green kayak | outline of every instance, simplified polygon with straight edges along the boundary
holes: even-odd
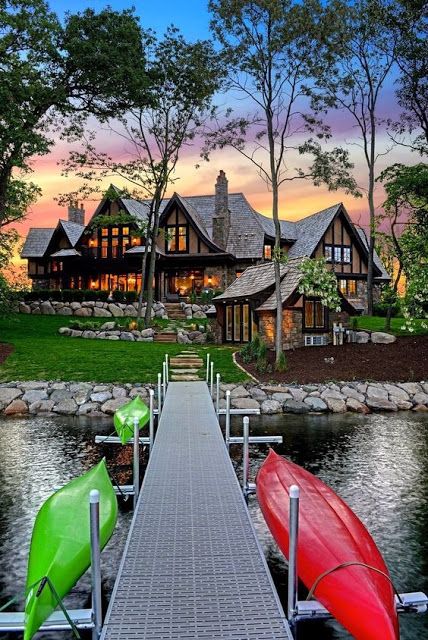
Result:
[[[33,529],[27,570],[24,640],[30,640],[45,621],[57,607],[57,600],[50,586],[51,582],[59,597],[63,599],[89,567],[91,558],[90,539],[89,492],[96,488],[100,493],[100,543],[102,549],[111,537],[117,520],[117,500],[104,459],[85,474],[73,480],[49,497],[38,512]],[[50,582],[39,583],[45,577],[49,578]]]
[[[148,407],[138,395],[133,400],[119,408],[114,415],[114,425],[117,433],[121,440],[122,444],[126,444],[133,436],[134,432],[134,420],[137,419],[139,428],[140,429],[146,425],[150,418],[150,412]]]

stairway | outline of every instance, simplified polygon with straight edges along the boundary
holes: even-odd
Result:
[[[203,361],[197,353],[196,351],[186,350],[175,356],[170,358],[170,381],[199,381],[198,371],[203,365]]]
[[[154,342],[171,343],[176,343],[177,341],[177,335],[175,332],[169,331],[162,331],[160,332],[155,334],[154,338]]]
[[[181,307],[180,303],[164,303],[165,308],[168,315],[168,318],[174,320],[185,320],[186,316],[182,308]]]

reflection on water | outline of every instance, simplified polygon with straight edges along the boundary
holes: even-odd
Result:
[[[277,452],[290,458],[315,474],[332,487],[351,507],[367,526],[384,556],[398,591],[428,591],[428,420],[426,416],[402,413],[391,416],[375,414],[368,417],[352,415],[255,417],[250,419],[251,433],[255,435],[270,434],[283,435],[284,445],[274,445]],[[286,565],[264,522],[256,500],[253,496],[250,500],[250,510],[283,603],[286,604]],[[334,622],[301,625],[299,640],[327,640],[351,638],[348,634]],[[401,639],[406,640],[428,638],[428,614],[418,616],[412,614],[401,618]],[[253,479],[266,454],[267,447],[251,451],[251,470]],[[238,435],[241,428],[241,420],[234,419],[233,434]],[[240,453],[237,446],[231,452],[240,468]]]
[[[344,498],[368,527],[385,557],[396,585],[400,591],[428,590],[428,420],[426,416],[402,413],[391,416],[292,416],[252,417],[250,421],[252,434],[282,434],[285,443],[274,448],[320,477]],[[32,524],[39,507],[55,487],[82,473],[98,461],[104,451],[108,454],[109,468],[130,462],[130,450],[94,445],[94,434],[111,432],[111,421],[40,418],[0,420],[0,604],[23,591]],[[282,600],[286,603],[286,563],[269,533],[254,496],[250,500],[251,514]],[[107,597],[111,592],[132,515],[129,509],[121,508],[116,532],[103,554],[103,587]],[[343,640],[350,637],[335,622],[301,625],[299,640]],[[428,639],[428,616],[409,615],[401,621],[402,640]],[[73,608],[89,606],[90,577],[85,575],[67,599],[68,606]],[[252,447],[251,471],[253,478],[267,453],[267,447]],[[240,474],[240,448],[235,446],[230,450]],[[233,431],[236,436],[241,428],[241,419],[233,420]],[[54,634],[64,640],[72,639],[71,633]],[[118,471],[119,481],[125,483],[128,479]],[[0,633],[2,640],[17,637]],[[52,640],[53,633],[37,636]],[[22,608],[22,598],[17,607]]]

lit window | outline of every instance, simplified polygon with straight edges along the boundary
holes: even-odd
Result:
[[[271,260],[272,258],[272,246],[267,244],[268,245],[264,245],[264,258],[267,260]]]
[[[187,227],[185,226],[179,226],[178,229],[178,251],[183,252],[187,251]]]
[[[346,295],[347,293],[347,280],[345,279],[340,279],[339,282],[339,288],[342,294]]]
[[[107,258],[108,254],[108,240],[104,240],[103,238],[102,242],[101,251],[101,257],[103,258]]]
[[[188,249],[187,244],[187,225],[168,225],[166,228],[166,237],[167,251],[172,253],[177,252],[187,252]]]
[[[243,272],[244,271],[237,271],[235,272],[236,278],[242,277],[241,276]]]
[[[356,280],[352,279],[353,280],[348,280],[348,295],[356,295],[357,291],[357,285]]]
[[[346,263],[350,263],[351,261],[351,248],[349,247],[343,247],[343,262]]]
[[[118,227],[112,227],[112,236],[117,236],[119,235],[119,231]]]
[[[332,260],[332,246],[330,245],[325,245],[324,255],[327,262],[331,262]]]
[[[334,260],[336,263],[342,261],[342,247],[335,246],[334,249]]]
[[[129,227],[123,227],[122,230],[122,235],[129,235]]]
[[[102,228],[101,233],[102,236],[105,237],[109,235],[109,232],[108,228]]]

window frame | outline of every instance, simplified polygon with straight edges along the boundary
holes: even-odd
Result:
[[[251,342],[255,329],[257,332],[257,326],[255,321],[254,314],[249,302],[238,302],[226,304],[225,309],[224,321],[223,340],[226,343],[232,343],[239,344]],[[244,326],[244,318],[245,314],[247,321],[246,326]]]
[[[303,299],[302,322],[302,328],[303,332],[318,333],[325,333],[329,331],[329,317],[328,308],[321,304],[321,300],[319,298],[305,297]],[[306,305],[312,305],[312,309],[313,325],[311,326],[306,324]],[[323,312],[323,326],[316,326],[317,309],[317,305],[321,305]]]

